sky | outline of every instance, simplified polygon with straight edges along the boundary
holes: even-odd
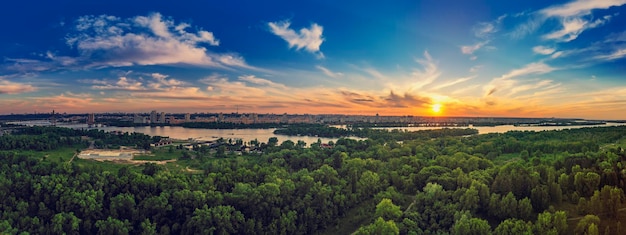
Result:
[[[24,0],[4,4],[0,13],[0,114],[44,112],[78,113],[95,112],[148,112],[152,110],[174,113],[196,112],[385,115],[498,117],[546,117],[604,119],[626,119],[626,0],[522,1],[439,0],[373,1],[164,1],[122,1]]]

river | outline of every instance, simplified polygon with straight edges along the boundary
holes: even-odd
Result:
[[[337,140],[337,138],[329,138],[305,136],[290,136],[273,134],[275,128],[265,129],[208,129],[186,128],[178,126],[173,126],[151,127],[146,126],[138,127],[116,127],[112,126],[108,127],[95,127],[105,131],[135,132],[146,134],[152,136],[165,136],[176,139],[181,139],[186,140],[190,138],[197,140],[214,140],[218,138],[231,139],[242,139],[245,143],[256,139],[261,142],[267,142],[270,137],[277,137],[280,143],[287,140],[295,142],[302,140],[308,145],[315,142],[319,139],[324,143]],[[503,133],[509,131],[533,131],[556,130],[590,127],[615,126],[626,125],[626,123],[608,123],[603,125],[585,126],[515,126],[511,125],[489,126],[483,126],[471,127],[478,130],[479,134],[496,133]],[[391,130],[396,129],[412,131],[427,130],[446,128],[469,128],[467,127],[387,127],[382,129],[386,129]],[[61,127],[78,128],[87,128],[87,124],[60,124]],[[14,124],[35,125],[45,125],[45,123],[16,123]],[[356,139],[361,139],[363,138],[350,137]]]

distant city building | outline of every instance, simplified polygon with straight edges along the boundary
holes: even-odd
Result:
[[[93,126],[95,123],[95,115],[94,113],[90,113],[89,115],[88,113],[87,122],[88,126]]]
[[[133,121],[133,123],[138,124],[143,124],[148,122],[147,118],[143,116],[141,116],[138,114],[134,114]]]
[[[56,121],[57,123],[56,117],[55,110],[53,110],[51,115],[50,122],[52,126],[56,126]]]
[[[150,123],[157,123],[157,114],[156,110],[153,110],[150,114]]]
[[[187,122],[191,121],[191,118],[190,113],[186,113],[185,116],[185,121]]]
[[[166,123],[166,116],[164,112],[161,112],[158,120],[158,123]]]

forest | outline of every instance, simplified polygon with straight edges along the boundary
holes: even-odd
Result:
[[[194,153],[195,159],[185,159],[171,164],[186,164],[196,169],[191,171],[156,164],[126,165],[111,168],[102,163],[82,159],[68,162],[74,148],[78,151],[88,146],[87,137],[103,147],[130,146],[145,148],[160,138],[133,133],[114,134],[95,130],[87,131],[47,127],[25,128],[18,132],[0,138],[0,234],[319,234],[623,234],[626,230],[619,222],[625,219],[624,190],[626,186],[626,126],[614,127],[594,127],[557,131],[527,132],[514,131],[501,134],[477,134],[470,129],[444,129],[412,133],[367,131],[363,140],[341,138],[325,147],[311,143],[309,147],[289,141],[279,143],[269,140],[263,152],[241,154],[206,151]],[[159,150],[180,159],[187,150],[165,146]],[[71,149],[69,156],[55,157],[65,149]]]

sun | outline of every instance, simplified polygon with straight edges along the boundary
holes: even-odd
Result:
[[[434,114],[438,114],[440,113],[442,108],[441,104],[440,104],[436,103],[438,104],[433,104],[431,108],[431,109]]]

